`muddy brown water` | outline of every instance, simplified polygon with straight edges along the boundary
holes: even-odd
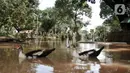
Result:
[[[26,60],[21,61],[19,60],[18,55],[18,50],[13,48],[17,44],[11,43],[13,44],[7,43],[0,44],[0,73],[130,73],[130,45],[120,43],[116,44],[108,45],[104,45],[106,46],[105,48],[97,58],[93,59],[89,58],[90,59],[80,59],[77,54],[82,51],[85,50],[87,50],[91,48],[98,48],[102,45],[100,43],[100,45],[93,43],[78,43],[78,46],[74,48],[73,47],[67,48],[64,46],[67,45],[63,42],[58,41],[56,42],[51,41],[45,42],[46,41],[38,42],[31,41],[29,44],[22,44],[22,45],[24,49],[24,53],[34,49],[38,49],[43,48],[41,49],[47,48],[51,48],[55,47],[56,49],[55,51],[50,54],[47,58],[42,58],[30,60],[24,59]],[[126,46],[128,47],[124,47],[124,45]]]

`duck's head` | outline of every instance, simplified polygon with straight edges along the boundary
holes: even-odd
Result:
[[[52,48],[52,51],[56,50],[54,49],[56,48]]]
[[[22,46],[20,45],[15,45],[15,49],[17,49],[21,51],[23,50]]]

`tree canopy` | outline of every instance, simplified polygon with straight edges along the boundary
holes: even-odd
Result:
[[[86,2],[82,3],[81,1],[77,0],[56,0],[55,7],[58,12],[59,13],[61,13],[59,15],[60,19],[65,20],[65,19],[71,21],[72,21],[72,22],[74,25],[73,31],[75,31],[73,32],[77,31],[77,26],[79,25],[76,25],[81,23],[81,19],[79,18],[80,14],[82,16],[83,15],[87,15],[85,16],[91,17],[91,9],[87,3]]]
[[[9,33],[12,29],[13,27],[17,29],[19,31],[23,29],[33,29],[33,26],[34,28],[36,23],[37,17],[37,12],[38,0],[1,0],[0,3],[0,17],[1,15],[0,20],[0,28],[6,28],[4,29],[8,32],[5,33],[9,34]]]
[[[115,4],[124,4],[126,8],[126,11],[124,15],[116,15],[118,18],[120,23],[120,27],[121,26],[123,30],[130,30],[130,23],[125,23],[127,22],[123,23],[121,22],[123,21],[127,18],[129,18],[130,10],[130,4],[129,6],[130,1],[128,0],[103,0],[106,4],[107,5],[114,11]],[[111,11],[111,10],[110,9],[110,11]]]

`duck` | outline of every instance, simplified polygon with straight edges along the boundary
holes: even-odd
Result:
[[[88,56],[86,57],[95,58],[101,53],[101,52],[104,48],[104,46],[103,46],[98,50],[96,51],[95,49],[84,51],[79,53],[79,56],[86,55]]]
[[[42,49],[36,50],[31,51],[26,53],[25,55],[23,52],[23,48],[20,44],[20,46],[16,46],[16,49],[20,50],[19,51],[19,58],[21,58],[34,59],[44,57],[46,57],[47,56],[55,50],[55,48],[43,50]]]

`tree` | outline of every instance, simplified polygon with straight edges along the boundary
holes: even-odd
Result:
[[[103,0],[100,5],[101,10],[100,13],[100,17],[104,19],[110,19],[108,18],[114,15],[114,11],[107,5],[106,4]]]
[[[90,33],[92,41],[94,41],[95,40],[94,29],[90,29]]]
[[[9,32],[13,31],[12,28],[14,27],[17,31],[18,29],[18,32],[24,29],[33,29],[37,24],[37,15],[36,11],[37,13],[38,0],[30,0],[32,1],[28,0],[1,0],[0,3],[0,17],[1,15],[0,20],[0,28],[4,27],[6,31],[6,33],[5,31],[6,35],[13,34]]]
[[[120,22],[117,16],[115,15],[113,10],[107,5],[106,4],[104,1],[102,1],[100,6],[101,10],[100,15],[101,18],[106,19],[103,24],[107,27],[109,28],[109,32],[120,31],[121,30],[120,23]]]
[[[98,26],[97,28],[96,26],[95,33],[95,41],[106,41],[107,39],[108,32],[108,28],[104,26]]]
[[[121,27],[120,26],[119,21],[116,16],[112,16],[110,17],[106,20],[104,21],[103,25],[105,25],[108,29],[109,27],[109,32],[121,31]]]
[[[40,18],[41,25],[39,29],[43,34],[43,32],[47,33],[55,26],[56,22],[56,16],[54,8],[48,8],[45,10],[41,11],[41,14],[39,20]]]
[[[96,27],[98,28],[95,30],[100,30],[100,32],[102,28],[103,29],[107,27],[108,28],[106,32],[106,34],[107,36],[109,32],[110,39],[108,40],[113,41],[124,41],[129,42],[129,38],[130,37],[126,37],[127,34],[127,36],[130,34],[127,32],[129,29],[130,31],[130,23],[129,21],[130,17],[129,19],[130,13],[130,4],[129,6],[130,1],[128,0],[102,0],[101,2],[100,9],[101,7],[101,11],[100,14],[101,18],[106,19],[103,24],[103,26]],[[114,14],[114,10],[115,4],[125,4],[126,10],[125,14],[123,15],[116,15]],[[102,33],[99,33],[99,31],[96,31],[98,37],[96,37],[100,39],[96,39],[98,40],[102,40],[100,38],[103,38],[103,36],[98,35]],[[126,30],[128,30],[126,31],[122,31],[121,29]],[[82,0],[82,4],[84,1],[86,0]],[[107,38],[106,35],[105,38]],[[91,1],[93,0],[88,0]],[[119,39],[122,38],[124,39]],[[103,32],[102,34],[104,34]],[[117,37],[118,35],[118,39]]]
[[[56,0],[55,7],[57,10],[58,12],[59,10],[60,15],[58,16],[62,17],[60,18],[64,20],[65,18],[73,22],[74,25],[70,25],[74,28],[72,28],[75,33],[78,29],[78,25],[77,24],[79,21],[79,24],[81,19],[79,17],[80,15],[84,15],[85,14],[87,16],[91,17],[91,9],[86,2],[84,3],[80,2],[82,1],[76,0]]]
[[[113,11],[114,9],[115,4],[125,4],[126,8],[126,11],[124,15],[117,15],[118,19],[119,19],[120,25],[123,30],[130,30],[130,23],[122,23],[122,21],[123,21],[127,18],[129,17],[130,11],[130,6],[129,5],[130,1],[128,0],[105,0],[103,1],[107,4],[105,5],[108,5]]]

